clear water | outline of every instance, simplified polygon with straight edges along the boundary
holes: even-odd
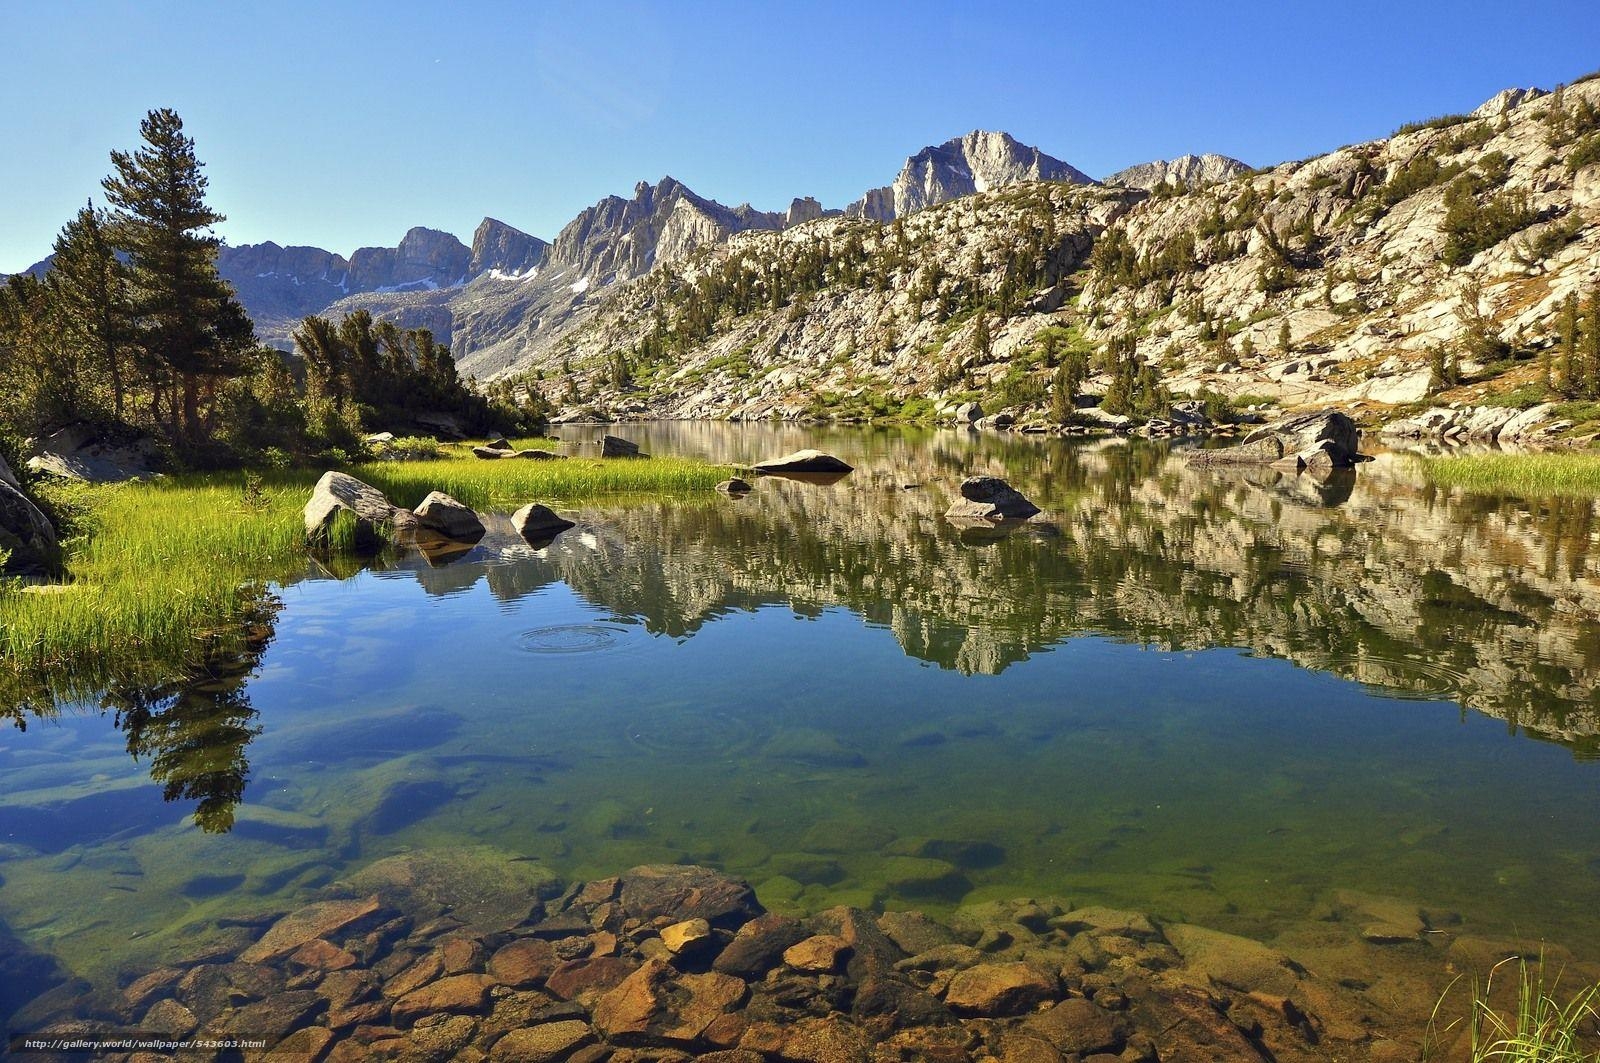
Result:
[[[200,950],[218,921],[285,907],[373,860],[406,848],[481,845],[541,862],[563,878],[605,875],[642,862],[693,860],[748,876],[768,907],[802,912],[841,903],[942,910],[991,896],[1047,895],[1134,908],[1270,939],[1316,921],[1337,889],[1404,898],[1465,933],[1553,942],[1600,960],[1600,764],[1595,763],[1600,620],[1589,505],[1438,494],[1391,457],[1328,484],[1274,473],[1192,470],[1159,447],[933,433],[664,424],[624,430],[649,450],[740,462],[815,444],[859,466],[835,485],[766,479],[743,501],[713,495],[581,506],[581,525],[537,552],[499,526],[465,558],[437,569],[412,556],[338,580],[316,570],[280,589],[274,637],[244,677],[223,676],[153,704],[122,691],[120,713],[92,705],[0,734],[0,936],[93,979]],[[1045,508],[1049,521],[998,536],[962,532],[941,518],[963,474],[1002,473]]]

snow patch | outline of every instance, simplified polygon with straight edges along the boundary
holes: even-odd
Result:
[[[581,294],[587,291],[590,285],[589,278],[583,278],[570,286],[570,289],[573,294]]]

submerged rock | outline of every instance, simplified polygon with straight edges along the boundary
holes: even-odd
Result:
[[[765,474],[778,473],[847,473],[853,471],[853,467],[835,456],[813,449],[804,449],[780,457],[759,462],[752,466],[754,471]]]
[[[1002,520],[1025,519],[1039,513],[1040,509],[1001,478],[990,476],[967,477],[960,486],[961,497],[945,512],[946,519],[957,522],[970,521],[998,522]]]
[[[443,492],[435,491],[427,495],[414,511],[418,525],[457,541],[476,541],[485,535],[485,527],[475,511]]]

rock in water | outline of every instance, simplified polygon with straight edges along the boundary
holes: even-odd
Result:
[[[608,434],[603,436],[600,442],[601,458],[646,457],[636,443]]]
[[[357,545],[367,547],[379,545],[392,527],[412,525],[414,518],[409,512],[395,506],[377,489],[345,473],[329,470],[318,482],[304,510],[304,525],[308,539],[326,541],[333,521],[340,511],[350,512],[356,520]]]
[[[1281,464],[1301,469],[1347,468],[1370,458],[1359,453],[1360,430],[1349,416],[1336,410],[1325,410],[1291,417],[1253,430],[1236,446],[1221,449],[1194,451],[1189,456],[1192,463],[1207,465]]]
[[[766,460],[755,464],[752,468],[759,473],[847,473],[853,471],[853,467],[835,456],[812,449],[804,449],[778,458]]]
[[[977,476],[965,479],[960,488],[962,498],[954,503],[946,513],[946,518],[955,521],[981,520],[995,522],[1008,519],[1025,519],[1041,512],[1038,507],[1002,479],[990,476]]]
[[[427,495],[414,511],[418,525],[457,541],[477,541],[485,534],[485,527],[474,511],[445,493],[434,491]]]
[[[752,485],[740,478],[735,477],[718,483],[715,489],[728,495],[742,495],[752,491]]]
[[[548,540],[561,532],[574,527],[575,523],[560,516],[546,506],[535,503],[519,508],[511,517],[512,525],[523,538],[531,541]]]
[[[0,478],[0,555],[4,555],[3,572],[15,574],[46,575],[56,567],[58,550],[55,530],[43,513],[12,484]],[[0,461],[0,471],[8,471]]]

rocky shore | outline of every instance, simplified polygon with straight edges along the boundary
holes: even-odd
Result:
[[[1408,994],[1390,972],[1369,964],[1363,976],[1326,977],[1271,946],[1234,934],[1061,899],[1022,899],[965,906],[943,922],[918,913],[836,907],[802,919],[766,912],[746,882],[696,865],[653,865],[561,888],[534,864],[486,877],[468,854],[416,851],[380,860],[304,907],[228,921],[211,949],[182,963],[127,974],[115,992],[70,982],[43,994],[12,1016],[8,1036],[48,1040],[256,1040],[267,1045],[246,1058],[329,1060],[637,1061],[703,1058],[733,1063],[865,1063],[880,1060],[998,1060],[1007,1063],[1215,1060],[1410,1060],[1418,1058],[1429,1004],[1440,988],[1424,977]],[[1431,937],[1430,915],[1404,903],[1352,894],[1340,896],[1323,917],[1352,949],[1387,950],[1401,968],[1444,972],[1493,962],[1508,950],[1483,941]],[[142,1063],[166,1056],[136,1050],[108,1056]]]

